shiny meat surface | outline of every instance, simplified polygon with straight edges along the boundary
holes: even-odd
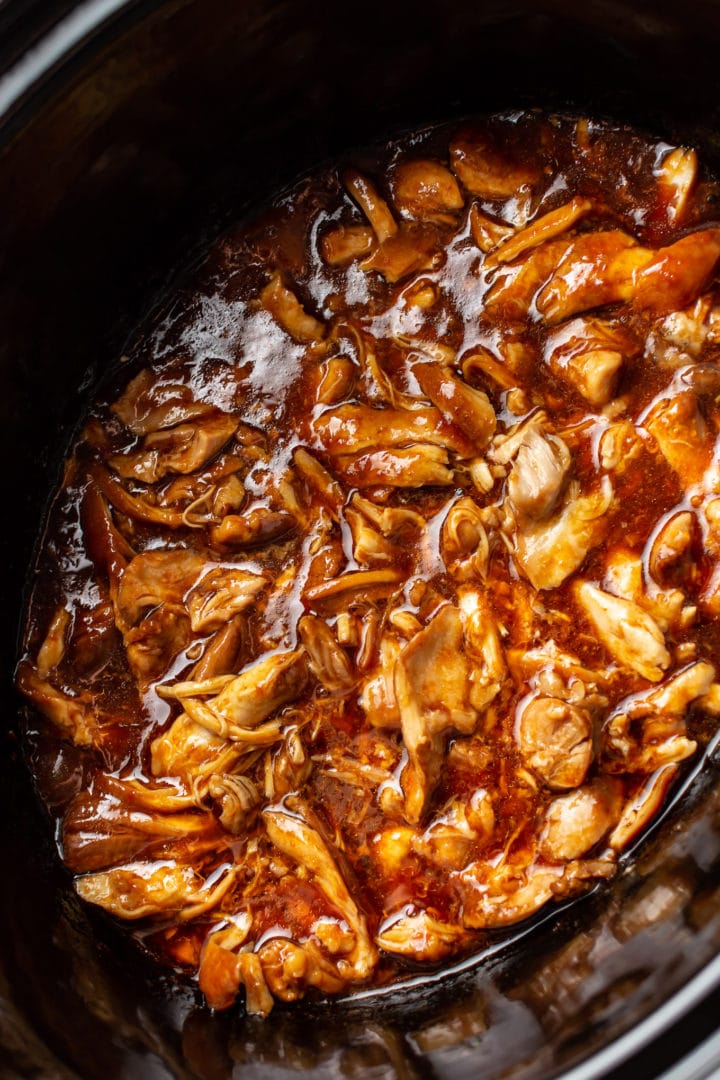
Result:
[[[489,936],[612,876],[717,728],[720,595],[720,306],[716,304],[720,230],[711,213],[720,195],[693,152],[585,120],[527,114],[422,131],[305,180],[213,246],[191,283],[172,294],[98,391],[51,508],[37,564],[17,684],[28,701],[27,750],[79,896],[126,922],[156,958],[195,977],[210,1006],[267,1014],[275,1002],[387,983],[485,948]]]

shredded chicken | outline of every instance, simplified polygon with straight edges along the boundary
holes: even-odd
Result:
[[[209,1006],[267,1017],[275,1003],[370,988],[475,952],[516,924],[613,876],[714,742],[720,720],[720,684],[714,650],[720,613],[720,229],[711,217],[720,189],[693,152],[594,122],[514,113],[404,137],[302,181],[224,237],[137,335],[88,410],[50,507],[32,574],[17,684],[26,699],[27,756],[54,819],[60,852],[80,898],[127,922],[154,957],[195,979]]]
[[[192,630],[204,632],[216,630],[249,607],[267,583],[265,578],[249,571],[219,568],[204,575],[187,596],[187,604]]]
[[[552,512],[563,490],[571,465],[571,453],[561,439],[553,435],[542,435],[534,428],[530,428],[518,450],[508,480],[508,496],[519,515],[524,519],[543,520]]]
[[[452,168],[466,189],[473,194],[489,199],[506,198],[515,195],[521,187],[530,186],[536,181],[538,174],[537,166],[525,164],[507,154],[491,137],[478,129],[466,128],[457,133],[450,145],[450,152]]]
[[[607,526],[607,513],[612,502],[612,489],[606,476],[599,492],[581,496],[572,487],[564,505],[557,514],[547,520],[518,526],[516,534],[516,553],[520,569],[536,589],[555,589],[581,566],[588,552],[603,539]]]
[[[648,681],[659,682],[672,661],[662,633],[656,622],[634,602],[610,594],[585,581],[576,583],[575,591],[579,603],[603,643],[618,663],[636,672]]]
[[[461,210],[464,204],[464,199],[455,178],[448,169],[436,161],[412,159],[401,163],[394,171],[392,179],[393,189],[393,199],[398,210],[410,216],[420,218],[444,218]]]
[[[395,667],[395,690],[400,716],[404,744],[408,754],[408,764],[403,772],[402,783],[405,796],[405,817],[413,824],[420,820],[440,774],[446,733],[452,729],[468,733],[473,730],[478,714],[468,700],[469,684],[468,662],[463,654],[463,629],[459,610],[446,604],[424,631],[417,634],[402,650]]]
[[[134,920],[170,912],[178,922],[184,922],[202,915],[217,905],[233,883],[236,874],[230,869],[214,887],[206,884],[190,867],[159,862],[130,864],[105,871],[85,875],[76,879],[76,890],[83,899],[100,906],[119,917]]]
[[[219,414],[204,416],[192,422],[165,429],[146,435],[139,449],[126,454],[113,456],[108,459],[110,464],[121,477],[151,484],[172,473],[189,474],[200,468],[220,451],[237,430],[238,422],[232,417]]]
[[[625,328],[610,321],[587,317],[580,317],[565,324],[549,336],[546,348],[546,360],[555,374],[570,385],[590,404],[597,407],[605,406],[612,400],[625,359],[636,354],[640,348]]]
[[[538,696],[532,699],[521,712],[517,724],[516,735],[519,747],[527,763],[551,789],[560,790],[577,787],[583,782],[593,758],[592,724],[588,713],[567,702],[555,698]]]
[[[376,962],[376,953],[368,932],[366,919],[353,900],[341,873],[328,845],[317,830],[304,818],[302,805],[294,801],[288,810],[273,806],[263,811],[263,821],[269,837],[278,849],[307,869],[331,904],[345,920],[355,939],[351,951],[338,962],[338,972],[350,981],[361,980],[367,976]]]

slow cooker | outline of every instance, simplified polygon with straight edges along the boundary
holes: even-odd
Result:
[[[51,829],[34,792],[19,743],[12,675],[26,574],[46,499],[55,482],[68,440],[96,378],[121,354],[125,338],[173,278],[227,223],[304,171],[348,148],[416,125],[466,114],[537,106],[576,111],[629,123],[672,141],[698,145],[713,168],[720,168],[720,4],[712,0],[585,0],[448,0],[442,7],[422,0],[370,0],[338,6],[321,0],[7,0],[0,4],[0,404],[5,511],[0,529],[4,692],[1,805],[0,1074],[9,1078],[138,1078],[312,1077],[493,1078],[639,1076],[689,1080],[714,1075],[720,1064],[720,752],[690,778],[612,885],[545,914],[488,957],[397,988],[327,1003],[279,1007],[268,1021],[246,1016],[242,1008],[214,1016],[189,984],[177,984],[134,948],[105,917],[80,905],[57,858]]]

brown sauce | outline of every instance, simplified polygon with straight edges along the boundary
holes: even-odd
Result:
[[[520,114],[418,132],[306,179],[215,245],[194,275],[140,331],[87,417],[50,512],[37,565],[17,683],[35,707],[26,737],[39,788],[58,823],[59,848],[81,896],[124,920],[159,959],[198,977],[210,1005],[227,1008],[244,985],[248,1010],[267,1014],[273,1001],[382,983],[483,948],[491,933],[614,875],[619,855],[636,841],[716,728],[720,697],[716,674],[720,606],[719,309],[715,281],[720,229],[711,219],[719,188],[703,176],[694,153],[587,120]]]

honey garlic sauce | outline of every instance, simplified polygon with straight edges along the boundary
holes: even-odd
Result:
[[[196,976],[210,1006],[226,1009],[243,990],[247,1010],[267,1015],[274,1002],[398,980],[410,965],[433,967],[484,947],[487,937],[609,877],[717,728],[720,579],[719,414],[716,183],[704,177],[694,152],[584,119],[515,113],[425,130],[364,152],[304,180],[222,238],[138,335],[97,396],[50,511],[37,566],[17,684],[33,706],[26,737],[40,790],[58,823],[59,846],[81,897],[122,919],[161,961]]]

